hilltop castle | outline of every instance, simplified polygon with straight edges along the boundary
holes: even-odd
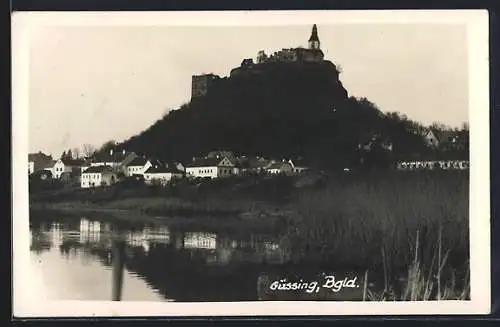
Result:
[[[308,41],[308,49],[300,47],[295,48],[283,49],[274,53],[268,57],[263,50],[259,51],[257,57],[257,64],[276,61],[283,62],[319,62],[323,61],[324,55],[320,47],[320,43],[318,35],[316,23],[313,26],[311,35]],[[245,60],[251,60],[250,58]]]
[[[244,59],[239,67],[232,69],[230,75],[233,76],[245,70],[257,67],[261,65],[274,62],[305,63],[316,63],[324,61],[324,54],[320,47],[320,43],[316,24],[313,24],[312,31],[308,43],[308,48],[296,47],[298,48],[284,48],[268,56],[263,50],[259,51],[255,62],[252,58]],[[221,78],[220,76],[213,74],[204,74],[202,75],[196,75],[192,76],[192,98],[200,97],[207,94],[211,88],[213,88]]]

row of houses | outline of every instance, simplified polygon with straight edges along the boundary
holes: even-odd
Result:
[[[61,158],[56,160],[42,153],[28,155],[28,171],[29,175],[42,179],[52,178],[77,183],[83,188],[87,188],[111,185],[125,177],[135,177],[149,184],[157,182],[165,184],[175,179],[186,178],[222,178],[236,175],[259,174],[284,174],[289,175],[301,173],[308,168],[300,162],[294,162],[290,160],[268,160],[261,157],[248,157],[244,156],[238,157],[227,151],[214,151],[203,157],[194,159],[185,165],[179,162],[168,163],[124,150],[117,152],[111,150],[107,153],[102,153],[90,159]]]

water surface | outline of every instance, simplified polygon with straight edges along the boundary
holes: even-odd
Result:
[[[115,224],[87,216],[79,218],[59,216],[38,216],[30,222],[31,243],[30,248],[30,269],[36,280],[39,295],[52,300],[111,300],[134,301],[254,301],[259,299],[257,283],[261,274],[272,267],[282,267],[289,257],[275,237],[260,235],[234,235],[227,235],[198,231],[171,230],[167,226],[142,224]]]

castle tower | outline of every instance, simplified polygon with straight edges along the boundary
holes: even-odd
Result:
[[[309,48],[310,49],[320,49],[320,42],[318,36],[316,23],[313,26],[311,35],[308,42]]]

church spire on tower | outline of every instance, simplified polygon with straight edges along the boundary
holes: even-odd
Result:
[[[318,36],[316,23],[313,26],[311,35],[309,39],[309,48],[312,49],[319,49],[320,47],[320,42]]]

